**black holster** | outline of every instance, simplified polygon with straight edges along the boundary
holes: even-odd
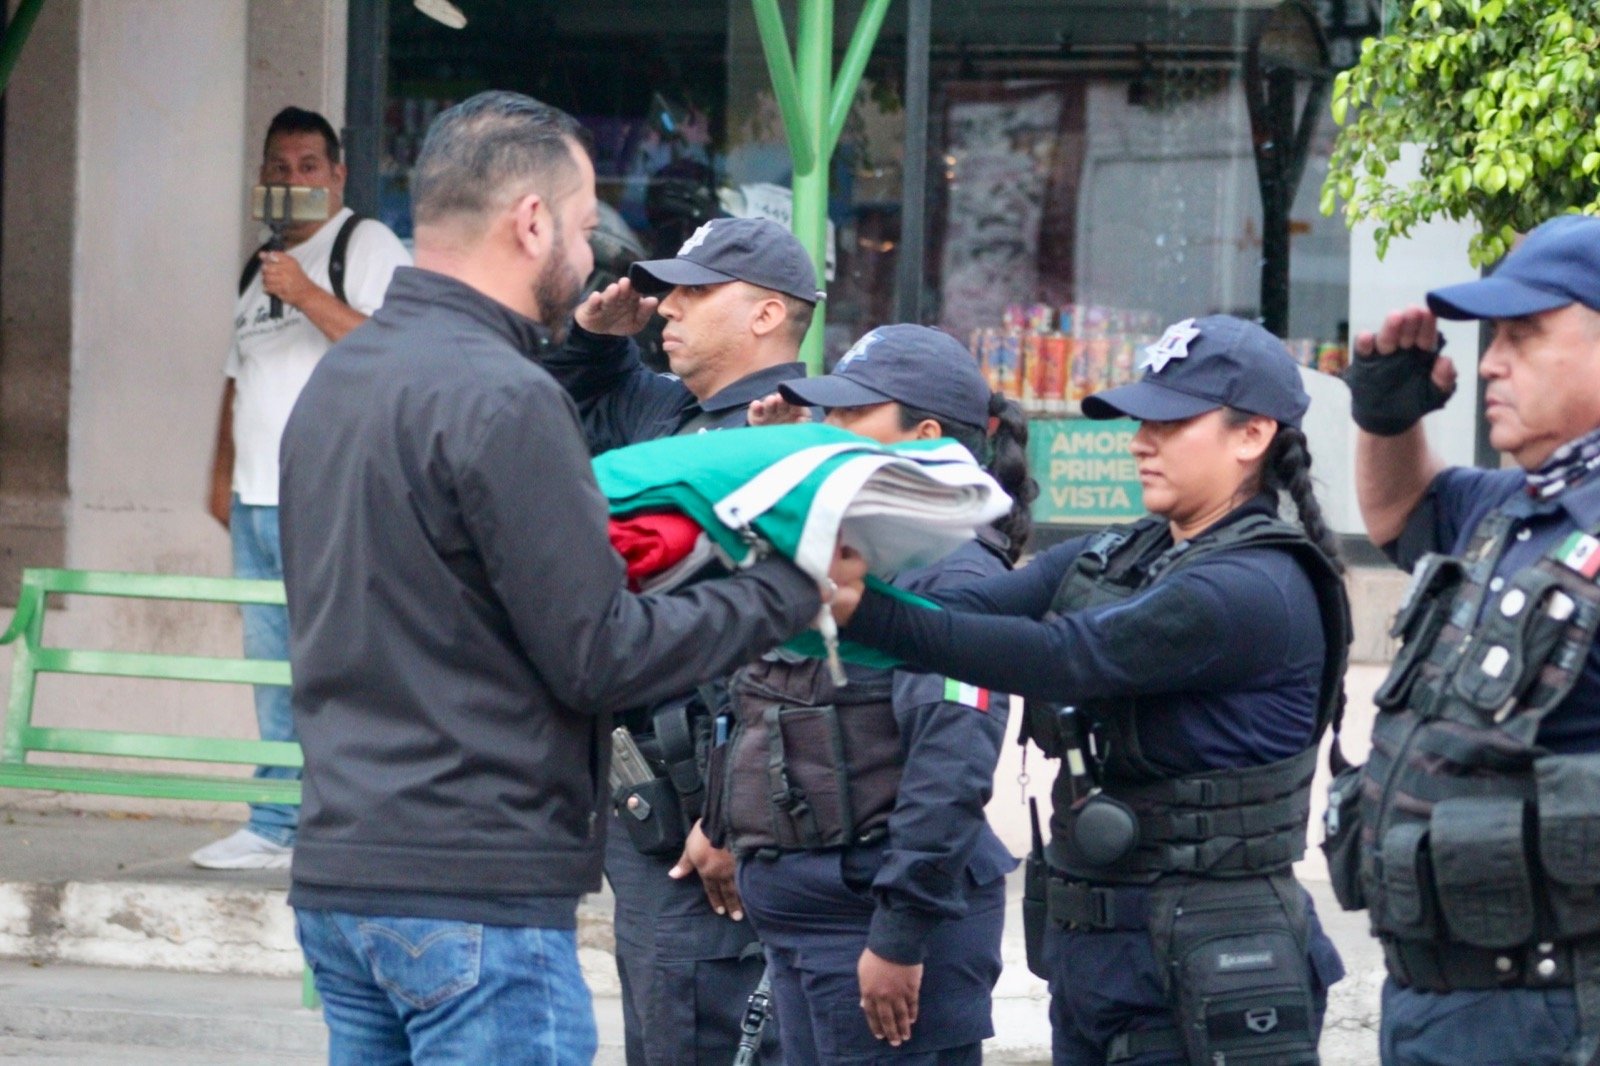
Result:
[[[678,793],[671,780],[665,777],[657,777],[636,785],[620,787],[613,796],[616,811],[634,847],[644,855],[677,857],[681,853],[687,839]]]
[[[1050,976],[1044,956],[1044,940],[1048,917],[1048,895],[1050,875],[1037,808],[1037,799],[1029,798],[1033,846],[1025,862],[1022,913],[1027,967],[1035,976],[1048,980]]]

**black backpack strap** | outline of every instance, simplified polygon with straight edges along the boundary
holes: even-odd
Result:
[[[329,273],[332,294],[342,302],[348,304],[344,286],[347,249],[356,227],[367,217],[359,214],[352,214],[341,226],[335,238],[330,252]],[[260,255],[271,248],[273,242],[267,241],[251,254],[243,266],[238,283],[238,292],[241,297],[260,271]]]
[[[356,228],[367,217],[354,212],[341,226],[336,236],[330,253],[329,276],[333,295],[343,303],[349,305],[344,286],[347,247]]]
[[[260,256],[272,246],[270,240],[256,249],[248,258],[243,267],[238,282],[238,295],[243,295],[259,272],[261,263]]]

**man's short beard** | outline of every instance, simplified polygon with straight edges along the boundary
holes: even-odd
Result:
[[[581,298],[584,280],[578,276],[564,256],[565,242],[561,222],[556,218],[553,230],[552,255],[544,265],[535,281],[534,292],[541,324],[551,330],[556,341],[563,341],[571,323],[573,313]]]

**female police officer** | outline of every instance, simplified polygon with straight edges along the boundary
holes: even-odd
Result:
[[[735,676],[730,686],[733,726],[729,740],[714,751],[709,822],[738,856],[738,890],[766,951],[787,1065],[892,1060],[926,1065],[980,1063],[982,1040],[991,1035],[990,993],[999,974],[1006,873],[1017,865],[983,817],[1006,721],[1006,699],[920,673],[851,667],[847,686],[836,687],[819,661],[773,655]],[[788,382],[780,387],[790,413],[811,404],[827,409],[827,421],[886,443],[949,436],[980,458],[1016,502],[1011,513],[942,563],[900,576],[896,584],[923,593],[1006,572],[1030,533],[1029,503],[1037,491],[1026,471],[1025,421],[1015,404],[991,394],[969,352],[950,336],[925,326],[884,326],[864,336],[828,377]],[[768,423],[783,417],[765,402],[751,420]]]
[[[1050,846],[1031,883],[1032,965],[1050,981],[1056,1063],[1314,1063],[1327,986],[1344,973],[1290,868],[1303,849],[1317,739],[1341,706],[1349,614],[1332,544],[1310,486],[1305,438],[1298,427],[1309,402],[1286,350],[1264,329],[1236,318],[1216,316],[1176,324],[1146,353],[1142,380],[1085,400],[1089,417],[1131,416],[1141,421],[1131,447],[1150,516],[1136,523],[1061,545],[1015,573],[933,595],[947,611],[919,609],[873,594],[835,606],[849,638],[968,682],[1017,692],[1029,700],[1027,732],[1047,753],[1065,757],[1053,793]],[[1278,492],[1286,491],[1298,510],[1299,526],[1278,519]]]

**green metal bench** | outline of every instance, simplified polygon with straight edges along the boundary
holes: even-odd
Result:
[[[0,644],[15,644],[10,697],[0,738],[0,787],[200,801],[300,804],[302,791],[298,780],[270,780],[214,773],[219,765],[301,767],[303,758],[297,743],[96,729],[41,727],[32,722],[37,676],[47,673],[257,685],[290,685],[290,669],[286,661],[47,647],[44,636],[47,597],[52,594],[235,604],[284,605],[283,583],[276,581],[31,568],[24,570],[17,610]],[[35,752],[213,764],[196,772],[139,770],[29,762]],[[302,993],[308,1007],[316,1004],[308,971]]]
[[[15,643],[10,698],[0,739],[0,787],[123,795],[166,799],[299,804],[299,781],[266,780],[204,772],[159,772],[31,763],[28,756],[40,752],[221,764],[301,767],[299,744],[246,739],[158,734],[111,730],[41,727],[33,724],[33,703],[38,674],[49,673],[246,684],[289,685],[288,662],[136,652],[78,650],[46,646],[44,638],[46,596],[53,594],[135,598],[151,600],[284,605],[282,582],[33,568],[24,570],[17,610],[0,644]]]

